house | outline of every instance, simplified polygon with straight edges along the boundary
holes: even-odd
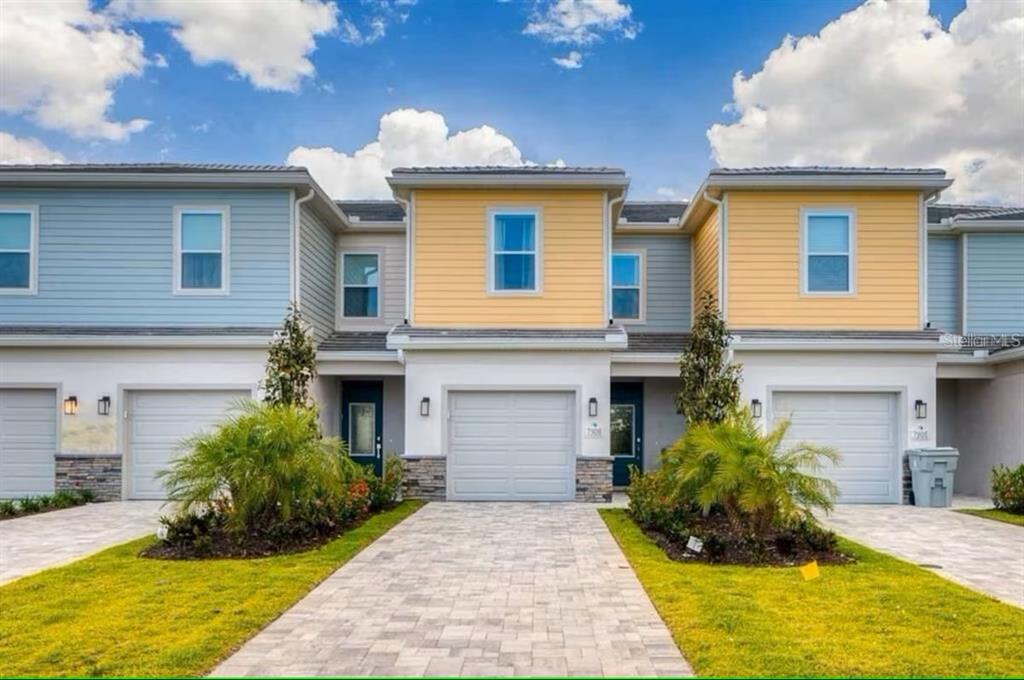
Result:
[[[844,459],[827,473],[839,483],[843,502],[898,503],[905,499],[904,454],[908,448],[953,444],[963,452],[957,483],[963,492],[984,494],[992,464],[1024,462],[1024,352],[1016,335],[1024,332],[1024,213],[937,203],[950,181],[941,170],[858,168],[762,168],[712,171],[689,203],[628,202],[629,177],[616,168],[482,167],[395,169],[389,179],[395,201],[331,201],[303,168],[156,164],[0,167],[0,495],[21,495],[88,483],[112,497],[161,498],[164,492],[154,474],[172,459],[179,439],[218,420],[235,400],[257,394],[268,340],[292,299],[310,322],[319,348],[316,393],[325,432],[345,437],[355,458],[378,467],[389,454],[404,457],[410,495],[451,500],[603,500],[627,480],[630,464],[649,470],[686,427],[674,404],[680,353],[702,293],[712,292],[733,335],[733,357],[743,364],[743,399],[765,423],[791,418],[791,437],[837,445]]]

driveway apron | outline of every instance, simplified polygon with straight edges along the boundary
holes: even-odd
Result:
[[[594,506],[571,503],[431,503],[364,550],[217,668],[214,675],[406,675],[615,675],[691,675],[690,669]]]

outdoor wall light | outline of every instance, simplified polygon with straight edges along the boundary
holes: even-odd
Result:
[[[762,402],[758,399],[753,399],[751,402],[751,413],[754,418],[762,418]]]
[[[64,415],[78,415],[78,400],[76,396],[69,396],[63,400],[63,411]]]
[[[423,397],[420,402],[419,411],[420,415],[425,417],[429,416],[430,406],[430,401],[429,397]]]
[[[111,404],[111,400],[110,396],[105,395],[98,399],[97,408],[98,415],[104,416],[108,416],[110,413]]]
[[[596,417],[598,414],[598,400],[594,397],[589,398],[589,405],[588,412],[590,417]]]
[[[914,405],[916,418],[921,419],[927,418],[927,403],[922,400],[916,400]]]

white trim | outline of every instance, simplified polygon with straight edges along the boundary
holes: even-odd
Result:
[[[188,205],[174,205],[173,210],[173,281],[172,295],[180,296],[225,296],[230,294],[231,267],[230,262],[230,225],[231,221],[230,206],[222,204],[214,205],[190,204]],[[219,288],[183,288],[181,284],[182,268],[182,253],[181,240],[182,218],[184,214],[219,214],[221,218],[221,284]]]
[[[346,326],[357,325],[362,322],[373,325],[378,325],[383,313],[383,292],[382,288],[384,273],[384,249],[369,248],[358,250],[339,250],[338,255],[338,260],[337,264],[338,276],[337,284],[339,293],[337,303],[337,308],[338,319],[344,321]],[[365,255],[371,255],[377,257],[377,272],[378,282],[377,286],[363,285],[345,285],[344,280],[344,269],[345,257],[350,255],[354,256]],[[349,316],[345,315],[344,294],[346,288],[377,288],[377,314],[372,316]]]
[[[302,205],[314,197],[315,193],[312,188],[306,195],[300,198],[295,201],[295,209],[296,213],[294,217],[295,227],[294,235],[295,249],[293,255],[294,291],[291,300],[297,309],[301,310],[302,284]]]
[[[590,350],[607,351],[627,348],[628,343],[625,333],[610,333],[599,339],[571,339],[506,337],[480,338],[457,338],[443,337],[414,339],[405,334],[388,334],[387,339],[387,348],[392,350],[421,349],[453,349],[464,350],[468,349],[521,350]]]
[[[296,271],[296,257],[297,249],[296,245],[297,225],[296,190],[292,189],[289,192],[289,301],[294,301],[296,298],[297,282]]]
[[[734,335],[729,346],[736,351],[760,350],[765,351],[858,351],[881,352],[918,352],[938,353],[943,351],[943,345],[936,340],[837,340],[833,339],[807,340],[789,339],[771,340],[765,339],[743,340],[741,335]]]
[[[323,350],[317,352],[316,357],[317,361],[339,361],[372,362],[388,361],[400,363],[397,350],[383,350],[367,351],[349,350],[339,351]]]
[[[639,314],[638,318],[618,318],[611,316],[613,323],[625,325],[637,325],[646,323],[647,304],[646,300],[647,292],[647,248],[627,248],[612,251],[612,262],[615,256],[629,256],[638,258],[638,269],[637,273],[638,281],[636,286],[615,286],[614,281],[614,263],[612,267],[612,274],[609,287],[612,295],[612,312],[614,312],[614,290],[619,289],[631,289],[636,288],[638,292]]]
[[[535,205],[502,205],[500,206],[489,206],[487,212],[487,264],[487,294],[498,296],[537,296],[543,294],[543,209]],[[518,254],[529,255],[532,251],[496,251],[494,242],[495,218],[502,215],[531,215],[534,219],[534,248],[532,252],[534,259],[534,287],[530,289],[499,289],[495,287],[495,257],[500,254]]]
[[[855,297],[857,293],[857,208],[847,206],[833,207],[816,207],[801,207],[800,212],[800,292],[801,296],[820,297]],[[847,218],[848,244],[847,253],[810,253],[808,249],[809,237],[809,217],[843,217]],[[848,281],[847,289],[843,291],[810,291],[809,286],[809,273],[808,258],[814,255],[825,255],[838,256],[845,255],[848,259]]]
[[[918,209],[919,227],[918,231],[919,251],[919,322],[921,328],[926,328],[929,322],[928,299],[928,252],[927,217],[927,210],[923,191],[918,198]]]
[[[718,304],[723,321],[728,323],[728,295],[729,291],[728,282],[728,215],[729,197],[728,193],[724,192],[721,201],[719,211],[719,287]]]
[[[577,173],[499,174],[430,173],[424,174],[388,176],[387,181],[393,190],[400,189],[442,187],[489,187],[493,186],[512,187],[534,187],[557,186],[605,188],[626,188],[630,183],[629,177],[623,174],[587,173]]]
[[[213,335],[181,336],[120,336],[116,335],[94,336],[64,335],[0,335],[0,347],[144,347],[195,348],[213,347],[222,348],[261,348],[269,345],[273,329],[268,329],[267,336],[217,336]]]
[[[27,288],[11,287],[0,287],[0,295],[7,296],[32,296],[38,293],[39,240],[39,206],[35,204],[24,205],[6,204],[0,204],[0,213],[28,214],[30,218],[29,271],[29,284]],[[5,250],[2,252],[16,253],[25,251],[17,250]]]

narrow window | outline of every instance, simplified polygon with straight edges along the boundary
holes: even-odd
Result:
[[[0,293],[33,293],[35,288],[36,270],[36,212],[32,209],[0,208]]]
[[[228,237],[227,236],[226,211],[219,209],[181,209],[178,214],[178,252],[176,261],[178,285],[178,292],[191,293],[227,292],[226,267]]]
[[[492,224],[492,291],[503,291],[537,292],[538,288],[537,214],[525,213],[494,213]]]
[[[642,278],[642,259],[639,253],[614,253],[612,263],[612,317],[617,320],[641,320]]]
[[[343,316],[356,318],[377,317],[379,313],[379,255],[371,253],[348,253],[343,255],[342,271],[343,281]]]
[[[852,218],[850,214],[836,213],[811,213],[806,215],[805,234],[805,291],[812,293],[852,293],[852,260],[851,255],[852,233]]]

